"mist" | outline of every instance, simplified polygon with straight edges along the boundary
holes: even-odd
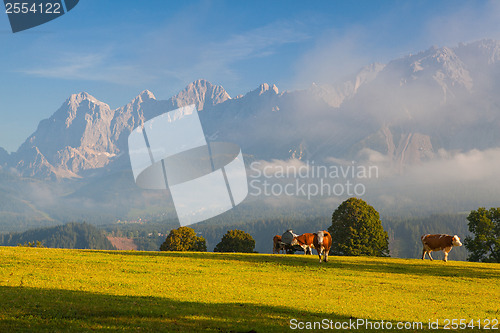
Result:
[[[482,206],[500,205],[500,190],[498,172],[500,160],[500,99],[496,93],[500,87],[500,42],[493,40],[480,40],[452,47],[431,47],[426,50],[399,58],[377,67],[367,67],[341,84],[325,86],[315,85],[303,91],[283,95],[280,107],[288,129],[294,128],[293,133],[286,133],[282,128],[272,129],[264,124],[259,131],[270,142],[276,142],[273,137],[277,132],[281,141],[290,143],[289,158],[266,159],[258,163],[269,171],[308,165],[355,165],[376,166],[380,172],[378,178],[363,180],[366,187],[365,197],[387,211],[416,210],[422,212],[465,211]],[[310,201],[332,199],[332,196],[319,195],[317,199],[306,198]],[[337,96],[336,104],[329,101],[327,91]],[[347,195],[339,195],[334,201],[345,199]],[[291,201],[290,196],[285,196],[284,202]],[[319,183],[316,178],[309,183]],[[276,182],[283,184],[283,178]]]

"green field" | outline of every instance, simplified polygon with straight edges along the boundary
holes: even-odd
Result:
[[[309,322],[328,320],[332,324],[365,319],[375,326],[383,320],[394,326],[392,330],[378,330],[378,332],[395,331],[398,322],[423,322],[423,331],[414,326],[409,332],[436,331],[428,329],[428,322],[438,320],[442,329],[446,319],[465,319],[468,325],[473,319],[476,332],[479,319],[481,324],[500,318],[500,264],[430,261],[426,260],[358,257],[331,257],[328,264],[319,264],[317,256],[244,254],[99,251],[0,247],[0,332],[109,331],[153,331],[158,332],[191,331],[275,332],[290,331],[290,320]]]

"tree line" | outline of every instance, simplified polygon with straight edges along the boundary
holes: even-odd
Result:
[[[385,230],[377,211],[363,200],[356,198],[350,198],[342,203],[332,214],[331,224],[327,229],[332,236],[332,243],[331,254],[336,255],[361,256],[390,256],[389,241],[390,237],[396,244],[393,248],[398,256],[403,252],[412,253],[411,257],[416,258],[423,248],[419,236],[426,234],[444,233],[465,235],[465,247],[469,252],[468,261],[500,262],[500,208],[492,208],[488,210],[482,207],[472,212],[466,217],[468,233],[464,226],[464,214],[454,215],[433,216],[418,222],[410,220],[400,221],[389,228],[389,232]],[[207,251],[207,240],[202,236],[198,236],[194,229],[187,227],[181,227],[170,232],[159,250],[176,251]],[[227,230],[213,252],[254,252],[256,242],[250,233],[237,229]],[[272,224],[260,223],[254,225],[259,226],[261,230],[255,235],[262,235],[263,229],[276,228],[283,230],[289,229],[291,222],[282,220]],[[205,229],[205,234],[212,238],[222,226],[214,226],[209,229]],[[267,232],[265,236],[268,243],[275,233]],[[316,224],[325,223],[324,219],[317,219]],[[464,260],[463,256],[454,260]],[[182,245],[184,241],[191,246]],[[316,230],[323,230],[327,228],[320,228]]]
[[[113,250],[115,248],[103,233],[103,231],[88,223],[66,223],[68,224],[53,227],[33,229],[25,232],[19,233],[0,234],[0,245],[5,246],[20,246],[35,244],[36,247],[62,248],[79,249],[96,249]]]

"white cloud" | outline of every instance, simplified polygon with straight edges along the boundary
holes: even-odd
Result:
[[[279,21],[239,34],[234,34],[225,40],[218,42],[209,43],[206,51],[202,52],[202,58],[211,63],[219,62],[228,64],[242,59],[265,57],[274,54],[275,48],[285,44],[300,42],[310,37],[305,33],[296,29],[298,28],[289,22],[283,21]]]
[[[281,160],[277,159],[274,159],[270,161],[261,160],[255,161],[251,163],[250,172],[250,177],[257,175],[263,175],[266,177],[290,177],[294,176],[299,172],[307,172],[311,166],[306,163],[298,159]]]
[[[70,80],[85,80],[109,82],[122,85],[132,84],[144,86],[161,81],[177,81],[180,87],[199,78],[215,79],[226,84],[244,79],[238,75],[241,62],[253,59],[273,56],[278,48],[286,44],[303,42],[310,36],[300,26],[288,21],[278,21],[239,33],[227,34],[208,39],[204,33],[199,31],[203,27],[191,26],[192,18],[186,19],[181,12],[177,18],[161,28],[136,37],[125,44],[95,45],[96,51],[90,52],[82,46],[68,52],[63,42],[50,41],[50,48],[41,45],[38,51],[34,45],[33,52],[45,53],[44,59],[49,59],[36,66],[18,69],[19,72],[32,76]]]
[[[109,51],[105,52],[83,54],[79,53],[64,53],[47,63],[37,67],[20,70],[23,74],[47,78],[55,78],[69,80],[104,81],[118,84],[139,83],[145,83],[153,77],[145,73],[138,67],[126,64],[120,64],[113,61],[114,55]]]
[[[189,37],[197,47],[192,46],[185,49],[174,51],[181,54],[176,54],[172,61],[163,61],[158,67],[163,73],[179,79],[185,82],[189,82],[196,78],[215,78],[226,84],[245,79],[240,76],[238,68],[242,66],[241,63],[248,60],[273,56],[282,45],[293,43],[299,43],[309,38],[308,34],[290,22],[278,21],[253,29],[210,41],[199,40],[198,37]],[[168,50],[162,51],[178,41],[173,40],[168,43],[160,42],[155,47],[164,54],[168,54]],[[171,57],[167,55],[167,60]]]
[[[427,162],[421,165],[417,165],[410,168],[407,173],[409,178],[417,179],[424,184],[470,183],[474,185],[483,186],[498,182],[498,165],[500,165],[500,148],[495,148],[482,151],[475,149],[465,152],[452,152],[441,150],[438,152],[439,158]]]
[[[296,86],[308,85],[314,82],[325,84],[328,83],[336,83],[358,71],[361,67],[371,63],[371,55],[363,53],[364,38],[369,34],[363,27],[353,27],[346,32],[342,32],[335,30],[329,30],[317,39],[315,47],[304,54],[298,61],[295,69],[296,73]]]
[[[377,166],[377,177],[372,177],[368,179],[354,179],[353,181],[366,185],[366,191],[363,198],[385,209],[408,207],[426,209],[430,211],[437,209],[466,209],[480,205],[487,205],[495,204],[500,193],[500,179],[498,175],[498,165],[500,165],[500,148],[480,150],[475,149],[464,152],[439,150],[435,159],[406,167],[402,172],[393,165],[389,157],[373,150],[365,149],[359,156],[356,165],[361,166]],[[311,172],[312,162],[293,160],[258,161],[258,165],[253,167],[261,172],[265,172],[271,183],[287,182],[293,184],[296,178],[300,178],[301,184],[319,183],[319,178],[301,178],[298,169],[304,173]],[[273,199],[273,205],[279,205],[282,198],[284,206],[293,200],[297,202],[308,199],[321,206],[334,206],[346,198],[333,195],[327,196],[316,195],[306,198],[292,195],[286,196],[266,197],[266,201]],[[348,162],[337,158],[329,158],[325,166],[342,165]],[[288,178],[283,178],[282,174],[286,174]],[[342,179],[336,180],[342,184]],[[327,182],[332,179],[323,179]]]

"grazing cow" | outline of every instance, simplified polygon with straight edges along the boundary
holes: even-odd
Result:
[[[282,252],[285,253],[285,245],[286,244],[282,243],[282,237],[279,235],[275,235],[273,238],[273,254],[280,254],[280,251],[284,251]]]
[[[291,245],[298,245],[304,250],[304,254],[308,253],[312,255],[312,248],[314,247],[313,243],[314,235],[313,233],[304,233],[304,234],[294,237],[294,238]]]
[[[288,229],[285,233],[282,234],[281,238],[285,248],[285,252],[288,254],[293,254],[294,250],[295,244],[298,244],[296,240],[295,239],[298,235],[294,233],[292,229]]]
[[[422,236],[421,239],[423,247],[422,260],[426,259],[425,258],[425,254],[427,253],[431,261],[434,259],[430,256],[432,251],[443,251],[445,255],[444,260],[446,263],[448,256],[448,254],[454,246],[462,246],[460,239],[457,235],[452,236],[443,234],[435,234],[431,235],[427,234]]]
[[[320,263],[322,262],[322,258],[321,257],[323,253],[323,261],[326,262],[328,261],[328,254],[330,250],[332,242],[332,239],[330,234],[326,231],[319,231],[316,233],[314,233],[314,237],[313,242],[315,248],[318,253]]]

